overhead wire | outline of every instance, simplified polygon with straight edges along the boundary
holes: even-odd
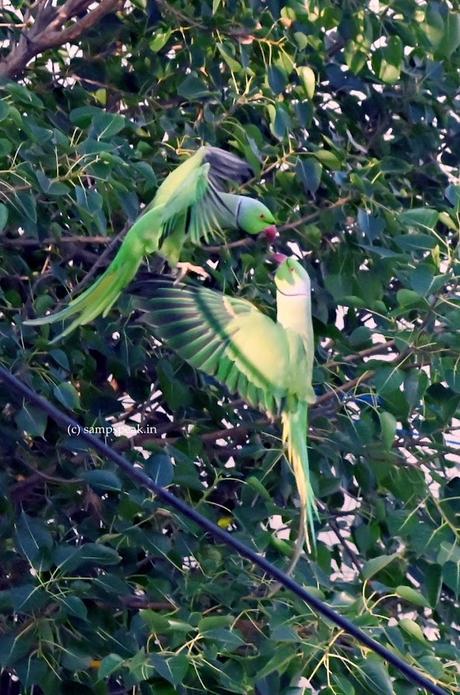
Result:
[[[100,454],[115,463],[132,480],[158,495],[159,498],[216,538],[232,548],[272,577],[302,600],[323,617],[330,621],[377,654],[401,672],[409,681],[435,695],[450,695],[422,673],[409,664],[396,653],[387,648],[300,585],[292,578],[242,542],[233,534],[229,533],[202,515],[181,499],[156,483],[147,475],[143,469],[132,464],[119,453],[89,432],[76,421],[33,390],[0,365],[0,380],[9,385],[16,394],[20,395],[42,410],[60,426],[68,431],[78,433],[79,438],[87,443]]]

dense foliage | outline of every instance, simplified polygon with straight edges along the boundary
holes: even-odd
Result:
[[[280,452],[280,429],[156,343],[134,311],[127,291],[110,313],[49,348],[49,328],[21,327],[22,319],[41,314],[84,286],[107,264],[119,239],[184,152],[204,141],[232,150],[249,160],[256,176],[240,190],[259,196],[275,212],[281,228],[280,250],[301,252],[313,281],[316,346],[314,385],[319,398],[311,414],[310,451],[313,483],[319,502],[317,554],[300,559],[295,578],[454,694],[460,582],[459,512],[460,486],[455,428],[460,398],[458,272],[460,120],[460,15],[451,2],[371,2],[220,0],[197,2],[136,0],[84,32],[77,43],[45,48],[26,70],[1,84],[0,123],[0,312],[0,360],[38,392],[77,415],[83,427],[113,426],[106,439],[172,491],[279,565],[286,568],[297,532],[298,508],[293,478]],[[200,692],[300,695],[311,690],[326,695],[415,694],[418,689],[286,592],[264,599],[268,581],[253,567],[167,509],[84,446],[75,433],[60,432],[45,414],[0,388],[0,644],[0,692],[54,695],[128,693],[193,695]],[[183,260],[211,264],[209,285],[250,299],[271,314],[274,308],[272,273],[263,241],[187,250]],[[14,0],[0,27],[4,57],[21,35],[27,2]],[[163,270],[158,259],[149,259],[150,269]]]

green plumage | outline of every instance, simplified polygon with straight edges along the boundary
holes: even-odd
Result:
[[[75,318],[53,342],[72,331],[75,327],[88,323],[100,314],[105,317],[121,292],[134,277],[145,255],[156,252],[164,257],[173,268],[178,263],[184,243],[188,238],[196,246],[217,236],[223,236],[224,229],[240,229],[247,233],[256,234],[273,225],[274,220],[269,210],[258,200],[248,197],[235,195],[223,191],[223,181],[245,181],[252,172],[247,164],[235,156],[215,147],[201,147],[170,174],[160,186],[152,202],[130,229],[113,261],[95,283],[61,311],[36,319],[25,321],[27,325],[40,325]]]
[[[270,417],[281,415],[283,430],[282,438],[287,456],[294,473],[302,506],[302,516],[308,548],[309,537],[314,544],[314,498],[309,477],[307,443],[307,406],[315,400],[312,384],[314,341],[311,316],[310,281],[307,272],[294,259],[288,259],[279,267],[275,278],[277,286],[277,321],[275,322],[246,300],[230,297],[203,287],[175,286],[163,280],[148,282],[152,292],[151,298],[138,300],[139,306],[147,311],[143,320],[153,327],[155,333],[192,366],[214,377],[252,406],[268,413]]]

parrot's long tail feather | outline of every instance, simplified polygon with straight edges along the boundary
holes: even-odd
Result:
[[[292,467],[296,482],[301,504],[301,532],[298,537],[302,535],[309,553],[316,545],[314,523],[314,518],[317,514],[314,496],[310,481],[307,442],[307,418],[308,404],[300,403],[295,411],[287,411],[282,415],[283,433],[283,442],[286,448],[288,461]]]
[[[301,403],[295,411],[287,411],[282,414],[283,434],[283,443],[286,449],[287,457],[294,473],[301,503],[299,528],[293,554],[286,573],[289,577],[294,570],[305,546],[310,554],[312,546],[316,548],[316,542],[314,524],[314,518],[317,514],[314,496],[310,481],[307,443],[308,419],[307,421],[308,407],[306,403]],[[270,599],[278,592],[282,585],[277,581],[266,594]]]
[[[28,325],[44,325],[66,320],[76,315],[78,316],[51,343],[55,342],[71,332],[77,326],[87,324],[100,314],[106,316],[112,306],[122,291],[135,275],[142,261],[144,253],[143,245],[137,237],[128,233],[121,247],[112,262],[102,275],[86,290],[79,296],[70,302],[68,306],[62,310],[46,316],[23,322]]]

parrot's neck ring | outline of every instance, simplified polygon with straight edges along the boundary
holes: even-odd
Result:
[[[302,293],[304,292],[298,293],[288,293],[284,292],[278,288],[277,287],[277,291],[284,296],[289,297],[301,297],[299,296],[307,297],[308,295],[308,293]]]

